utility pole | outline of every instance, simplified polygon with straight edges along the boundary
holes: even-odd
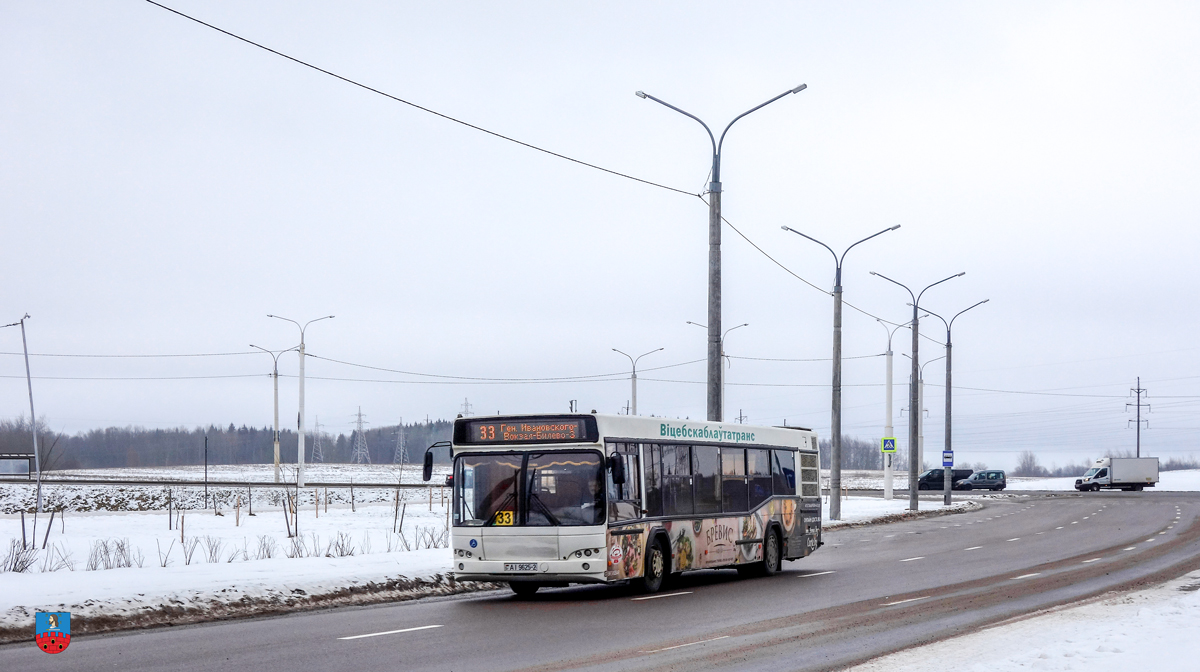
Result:
[[[831,520],[840,520],[841,466],[842,445],[841,410],[842,393],[841,389],[842,311],[842,270],[845,257],[850,250],[861,243],[890,231],[898,229],[901,225],[895,225],[852,244],[843,253],[840,257],[826,244],[787,226],[781,226],[783,230],[792,232],[824,247],[831,253],[835,262],[835,282],[832,296],[834,300],[831,424],[830,515]]]
[[[298,347],[299,357],[299,395],[298,428],[297,482],[297,488],[305,487],[304,467],[305,459],[305,440],[304,423],[305,401],[305,329],[314,322],[326,319],[333,319],[333,315],[325,316],[313,319],[303,325],[296,321],[288,318],[272,315],[268,315],[269,318],[280,319],[294,323],[300,330],[300,343]]]
[[[40,453],[38,446],[37,433],[37,422],[34,407],[29,359],[25,327],[25,320],[30,319],[31,315],[25,314],[18,322],[4,325],[0,329],[19,325],[21,331],[30,410],[30,421],[33,446],[34,467],[36,474],[36,504],[35,513],[42,513],[42,499]]]
[[[1130,406],[1136,406],[1136,420],[1134,420],[1136,429],[1136,457],[1140,457],[1140,433],[1143,421],[1141,418],[1141,408],[1144,404],[1149,412],[1151,405],[1142,403],[1142,398],[1145,394],[1148,398],[1148,390],[1140,387],[1140,375],[1137,379],[1137,386],[1131,389],[1131,393],[1136,394],[1136,402],[1126,404],[1126,411],[1128,412]],[[1146,425],[1148,429],[1148,420],[1146,420]]]
[[[919,300],[928,289],[952,279],[963,276],[966,272],[961,272],[938,281],[927,286],[919,293],[914,294],[909,287],[871,270],[871,274],[904,288],[912,296],[913,315],[911,325],[912,336],[911,375],[909,406],[909,452],[910,456],[909,477],[909,510],[915,511],[919,509],[918,486],[917,480],[919,467],[918,440],[920,410],[916,382],[921,377],[918,363],[919,345]]]
[[[736,419],[739,424],[743,424],[748,418],[744,413],[742,409],[739,409],[739,414]]]
[[[898,325],[893,329],[889,329],[888,325],[882,320],[877,319],[878,323],[885,328],[888,335],[887,349],[885,353],[886,365],[884,438],[894,439],[893,418],[892,410],[893,406],[893,362],[892,339],[896,331],[908,325]],[[894,452],[885,452],[884,457],[884,500],[893,500]]]
[[[321,440],[321,433],[319,420],[319,416],[317,416],[314,425],[314,444],[312,456],[312,463],[323,463],[324,461],[323,450]]]
[[[729,365],[730,361],[724,349],[724,341],[726,336],[732,331],[750,325],[747,323],[743,323],[727,329],[720,337],[719,348],[720,357]],[[720,397],[724,400],[724,375],[722,372],[720,384]],[[687,320],[686,324],[696,326],[705,329],[709,328],[705,325]],[[716,420],[720,422],[724,422],[723,410],[722,413]]]
[[[711,181],[708,186],[709,204],[709,263],[708,286],[708,357],[707,380],[707,420],[719,422],[723,421],[723,373],[721,357],[722,312],[721,243],[721,203],[722,187],[720,169],[720,161],[724,138],[731,126],[743,117],[787,95],[798,93],[808,87],[801,84],[737,116],[726,127],[718,141],[707,125],[696,116],[641,91],[635,92],[638,97],[651,100],[693,119],[703,126],[710,138],[712,154]]]
[[[356,427],[351,458],[351,463],[358,464],[371,464],[369,452],[365,437],[363,416],[360,405],[357,415]]]
[[[207,509],[208,499],[208,438],[206,434],[204,437],[204,485],[205,489],[204,502],[204,508]]]
[[[404,465],[408,460],[405,437],[403,418],[401,417],[398,425],[395,450],[393,460],[393,464],[399,464],[402,472]]]
[[[273,370],[272,374],[274,390],[274,431],[273,435],[274,479],[277,484],[281,481],[279,430],[279,384],[278,359],[283,353],[298,349],[295,347],[279,351],[273,351],[250,343],[250,347],[263,351],[273,358]]]
[[[613,351],[623,355],[630,359],[632,371],[631,376],[631,415],[637,415],[637,386],[636,365],[638,360],[647,355],[664,350],[666,348],[660,348],[646,352],[635,358],[613,347]]]
[[[464,401],[462,405],[462,417],[469,417],[472,413],[472,405],[469,403],[468,398],[464,397]]]
[[[957,317],[970,310],[991,300],[985,299],[955,314],[949,321],[925,308],[926,312],[941,320],[946,328],[946,355],[945,412],[944,453],[954,454],[951,440],[952,426],[952,326]],[[944,467],[943,487],[944,505],[949,506],[952,502],[952,467]]]

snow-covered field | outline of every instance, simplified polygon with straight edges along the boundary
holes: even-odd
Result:
[[[931,668],[930,661],[946,661],[957,672],[1023,672],[1027,670],[1109,672],[1150,669],[1159,672],[1192,672],[1200,668],[1200,646],[1194,636],[1200,632],[1200,571],[1149,590],[1114,595],[1082,605],[1049,611],[1043,614],[988,628],[978,632],[882,657],[853,668],[850,672],[925,672]]]

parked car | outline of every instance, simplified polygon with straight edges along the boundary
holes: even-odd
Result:
[[[918,490],[936,490],[940,491],[944,489],[944,469],[931,469],[920,474],[918,478]],[[972,470],[968,469],[952,469],[951,482],[952,483],[969,478],[972,474]]]
[[[982,489],[999,491],[1006,489],[1006,476],[1004,470],[985,470],[976,472],[969,477],[955,482],[954,489],[963,490],[969,490]]]

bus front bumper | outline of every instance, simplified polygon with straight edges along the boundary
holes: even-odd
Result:
[[[608,583],[605,577],[606,559],[602,556],[588,561],[574,559],[565,561],[541,561],[523,564],[537,564],[537,571],[505,571],[505,561],[472,560],[457,558],[453,564],[456,581],[519,582],[529,582],[551,584],[590,583]]]

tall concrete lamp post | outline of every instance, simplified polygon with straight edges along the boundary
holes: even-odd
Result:
[[[272,315],[268,315],[269,318],[281,319],[295,324],[300,332],[300,343],[297,347],[299,355],[299,395],[298,428],[297,482],[297,487],[305,487],[304,467],[305,461],[305,433],[304,424],[305,402],[305,343],[304,338],[306,328],[314,322],[326,319],[333,319],[333,315],[316,318],[307,322],[302,325],[298,322],[289,318]]]
[[[786,231],[790,231],[822,246],[830,252],[835,262],[835,280],[833,293],[834,303],[833,330],[833,366],[831,423],[830,516],[831,520],[840,520],[841,464],[841,346],[842,314],[842,269],[844,260],[849,251],[859,244],[890,231],[898,230],[901,225],[895,225],[854,243],[847,248],[840,257],[826,244],[808,235],[786,226],[780,227]]]
[[[952,405],[952,342],[951,333],[953,324],[957,317],[977,306],[987,303],[990,299],[985,299],[955,314],[949,321],[928,309],[924,309],[926,313],[940,319],[946,328],[945,357],[946,361],[945,408],[944,452],[952,451],[951,431],[952,427],[951,417]],[[949,506],[952,502],[952,467],[944,467],[943,489],[944,493],[944,505]]]
[[[279,386],[278,359],[282,354],[293,350],[297,350],[298,346],[279,351],[272,351],[250,343],[250,347],[258,349],[270,355],[273,360],[273,371],[272,376],[274,383],[274,432],[273,436],[274,480],[278,484],[281,480],[279,433]]]
[[[682,114],[700,123],[709,135],[712,149],[711,181],[708,186],[709,200],[709,271],[708,294],[708,319],[707,420],[712,421],[722,421],[724,404],[722,383],[723,375],[720,347],[722,330],[721,277],[721,200],[722,190],[720,163],[724,137],[732,125],[745,116],[790,94],[798,93],[807,88],[807,84],[801,84],[737,116],[725,128],[718,141],[706,124],[694,115],[641,91],[635,92],[638,97],[651,100]]]
[[[29,401],[31,414],[30,419],[33,447],[34,467],[36,474],[36,495],[35,514],[42,512],[42,496],[40,455],[36,432],[37,424],[34,406],[28,350],[25,329],[25,321],[32,317],[26,313],[18,322],[5,325],[1,328],[20,326],[21,331]]]
[[[631,379],[632,393],[631,402],[631,415],[637,416],[637,386],[636,365],[638,360],[643,357],[665,349],[666,348],[659,348],[642,354],[635,358],[613,347],[613,351],[623,355],[630,359],[632,368]]]
[[[736,329],[749,326],[747,322],[727,329],[721,336],[719,342],[719,353],[722,359],[728,362],[728,358],[724,349],[724,340],[729,333]],[[722,370],[720,385],[720,394],[723,401],[724,398],[724,375]],[[687,324],[707,329],[706,325],[701,324],[687,320]],[[722,414],[715,420],[719,422],[724,422],[723,411],[723,403],[722,406]]]
[[[912,364],[909,406],[909,453],[910,457],[909,476],[909,510],[916,511],[919,507],[917,476],[920,467],[918,449],[919,400],[916,382],[920,376],[918,363],[919,339],[919,300],[928,289],[952,279],[963,276],[966,272],[961,272],[933,283],[922,289],[920,293],[915,294],[905,285],[871,270],[871,275],[879,277],[905,289],[913,299],[912,335]]]

